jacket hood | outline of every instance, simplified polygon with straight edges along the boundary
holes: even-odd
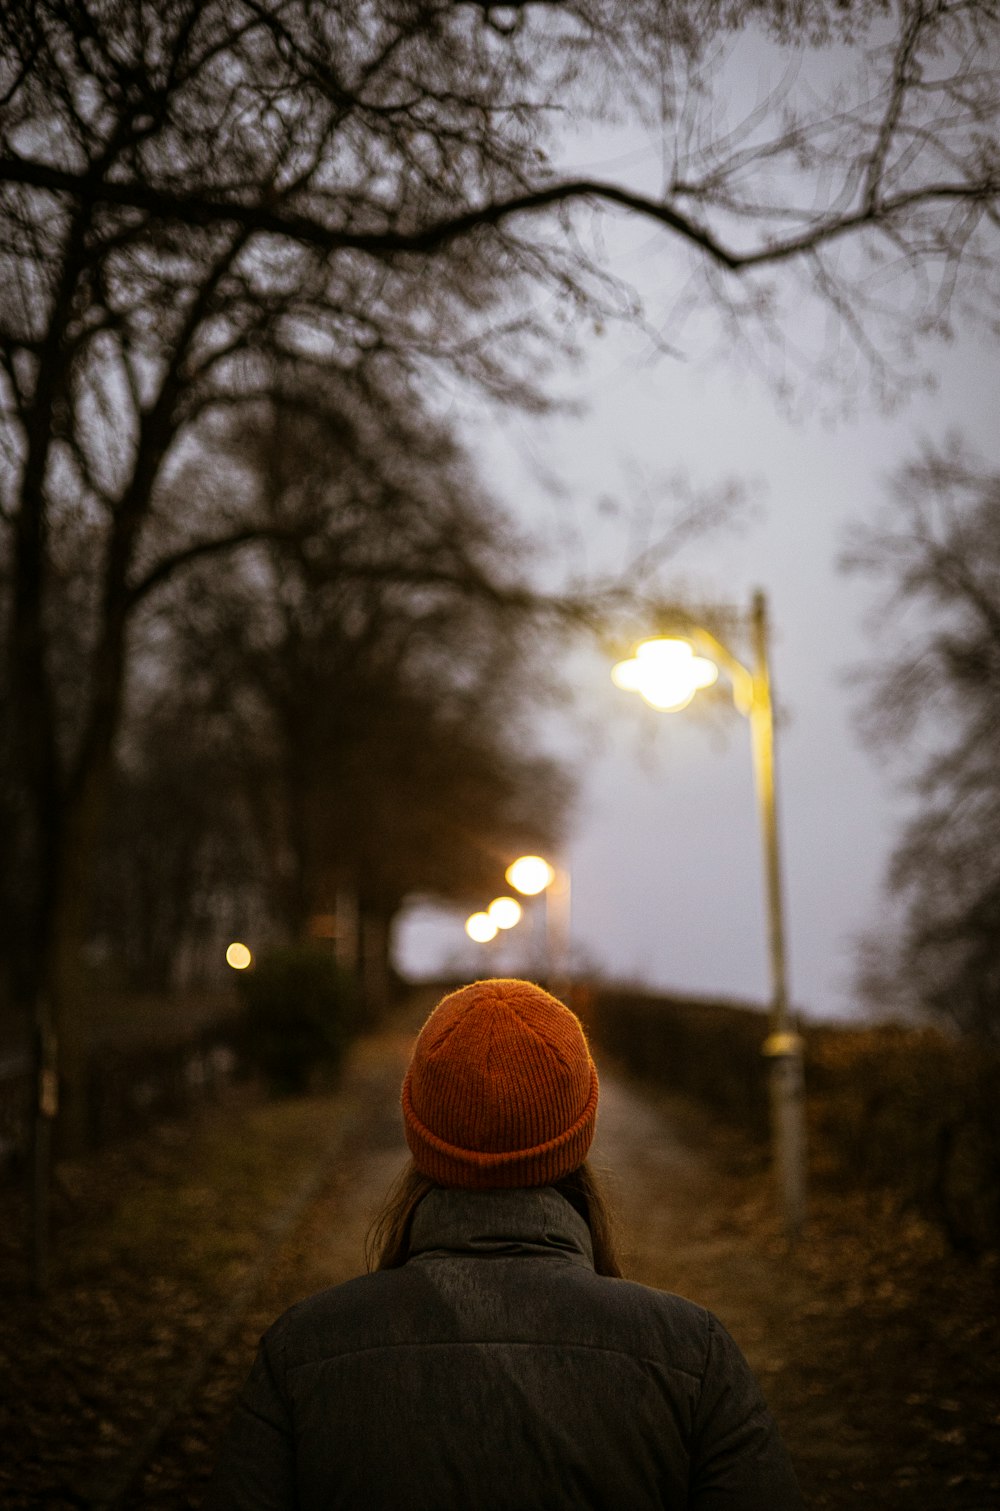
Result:
[[[559,1257],[592,1269],[594,1262],[589,1227],[566,1198],[552,1187],[474,1191],[434,1188],[419,1205],[413,1219],[410,1242],[410,1261],[443,1256],[537,1257]]]

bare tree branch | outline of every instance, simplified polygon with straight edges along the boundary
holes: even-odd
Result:
[[[151,215],[193,226],[237,224],[247,233],[278,235],[327,253],[352,250],[382,257],[431,255],[482,228],[499,225],[517,215],[536,212],[573,201],[599,201],[638,213],[673,231],[727,270],[734,272],[783,262],[866,228],[889,227],[902,216],[920,208],[941,202],[970,203],[996,214],[1000,190],[1000,176],[989,170],[976,180],[935,182],[869,202],[859,209],[830,217],[820,216],[798,234],[741,251],[726,245],[705,226],[672,205],[610,183],[587,179],[568,180],[481,205],[411,230],[359,231],[327,225],[313,217],[287,209],[191,194],[178,194],[149,185],[104,180],[20,158],[0,158],[0,178],[85,201],[142,209]]]

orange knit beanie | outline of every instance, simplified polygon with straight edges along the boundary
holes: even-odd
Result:
[[[445,997],[427,1020],[418,1037],[401,1093],[406,1138],[417,1169],[442,1186],[472,1189],[539,1186],[555,1182],[582,1164],[595,1131],[599,1082],[579,1020],[567,1007],[536,985],[517,979],[491,979],[471,984]]]

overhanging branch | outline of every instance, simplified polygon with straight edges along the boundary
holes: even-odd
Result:
[[[302,535],[300,530],[270,526],[247,526],[237,531],[196,541],[160,560],[127,590],[126,607],[129,612],[155,589],[163,585],[179,570],[195,561],[231,550],[245,544],[270,540],[292,540]]]
[[[463,558],[450,565],[424,560],[411,563],[387,561],[340,561],[336,575],[346,582],[367,582],[421,589],[442,589],[489,603],[497,612],[536,616],[567,629],[575,627],[603,634],[609,619],[627,606],[635,606],[635,583],[613,580],[553,593],[533,588],[525,582],[501,582],[473,562]],[[251,543],[292,543],[303,540],[303,526],[250,525],[228,533],[196,541],[159,560],[129,589],[126,602],[127,613],[186,566]]]
[[[976,202],[986,207],[1000,195],[1000,181],[989,174],[978,180],[930,183],[849,212],[815,220],[795,234],[741,252],[724,244],[711,229],[667,201],[655,199],[617,185],[589,179],[565,180],[475,207],[410,230],[357,230],[325,223],[313,216],[264,202],[253,203],[196,193],[180,193],[144,183],[112,181],[16,156],[0,157],[0,180],[79,199],[141,210],[157,217],[194,226],[229,224],[254,232],[279,236],[327,253],[353,250],[380,257],[432,254],[485,226],[497,226],[517,215],[528,214],[575,201],[595,200],[643,215],[669,229],[724,268],[736,272],[793,258],[851,232],[896,221],[903,215],[937,201]]]

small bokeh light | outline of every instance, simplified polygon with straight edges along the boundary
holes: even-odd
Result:
[[[471,939],[478,943],[486,943],[493,939],[498,931],[498,926],[487,912],[480,911],[473,914],[466,920],[465,927],[466,932]]]
[[[490,918],[499,930],[506,930],[514,927],[519,921],[522,915],[522,908],[515,898],[507,896],[501,896],[493,900],[490,904],[487,911]]]
[[[228,965],[235,970],[241,971],[246,969],[251,965],[253,957],[249,948],[241,942],[231,942],[227,949],[225,957]]]

